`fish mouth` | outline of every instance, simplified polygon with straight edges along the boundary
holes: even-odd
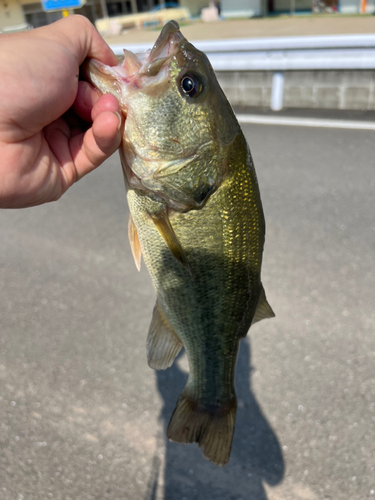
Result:
[[[163,28],[150,53],[148,62],[151,63],[158,59],[162,59],[166,57],[170,57],[174,55],[177,51],[179,47],[180,42],[185,39],[181,33],[178,23],[175,21],[169,21]]]
[[[124,49],[124,59],[120,65],[112,67],[105,65],[98,61],[93,59],[89,59],[84,63],[82,71],[83,78],[91,83],[102,93],[113,93],[120,101],[126,101],[126,98],[122,99],[132,85],[139,89],[150,85],[154,86],[168,78],[169,74],[170,63],[177,53],[182,43],[186,40],[180,31],[179,24],[175,21],[169,21],[163,28],[152,49],[144,53],[135,54],[128,50]]]

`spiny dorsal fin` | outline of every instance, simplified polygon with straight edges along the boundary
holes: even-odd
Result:
[[[275,314],[272,309],[270,305],[268,304],[263,286],[262,287],[262,288],[257,306],[252,322],[252,325],[257,322],[262,320],[263,319],[275,317]]]
[[[138,235],[138,233],[133,220],[131,214],[129,214],[128,229],[128,235],[131,249],[135,264],[138,271],[140,271],[141,265],[141,259],[142,253]]]
[[[163,312],[160,308],[157,301],[156,303],[151,323],[149,330],[146,347],[148,364],[151,368],[158,369],[165,369],[172,365],[175,358],[180,351],[183,345],[172,328],[169,324]]]
[[[188,271],[191,277],[193,278],[193,274],[189,263],[185,253],[175,233],[171,224],[167,213],[165,209],[163,209],[156,214],[149,214],[161,236],[175,259],[183,265]]]

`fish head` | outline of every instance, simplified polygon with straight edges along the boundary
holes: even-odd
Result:
[[[124,60],[120,66],[109,67],[91,59],[85,69],[85,77],[102,93],[111,93],[118,98],[122,112],[126,117],[120,153],[128,185],[144,191],[157,198],[161,198],[174,208],[184,210],[202,207],[210,194],[216,190],[225,175],[226,149],[239,132],[239,126],[231,108],[220,87],[207,56],[192,45],[182,34],[177,23],[173,20],[165,25],[152,49],[144,54],[137,54],[124,50]]]

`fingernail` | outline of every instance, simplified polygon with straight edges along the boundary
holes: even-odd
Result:
[[[114,113],[118,118],[119,121],[117,131],[119,132],[121,128],[122,120],[121,116],[118,112],[114,112]]]

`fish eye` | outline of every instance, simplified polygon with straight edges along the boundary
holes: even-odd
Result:
[[[188,95],[190,97],[194,97],[198,95],[202,90],[203,86],[201,80],[197,75],[188,73],[183,76],[180,81],[181,90],[182,90],[184,94]]]

